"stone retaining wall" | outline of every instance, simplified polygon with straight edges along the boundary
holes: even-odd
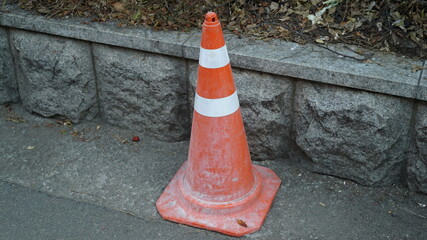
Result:
[[[187,93],[186,66],[185,60],[174,57],[137,51],[97,44],[93,44],[93,50],[96,76],[98,81],[98,90],[101,113],[101,118],[112,124],[137,130],[167,141],[179,141],[189,137],[189,109]]]
[[[398,178],[404,165],[405,152],[408,146],[412,105],[410,100],[391,96],[360,91],[338,87],[300,81],[297,85],[297,92],[295,98],[295,140],[297,145],[306,155],[313,170],[354,180],[365,185],[378,185],[392,182]]]
[[[424,73],[411,71],[412,66],[425,64],[423,62],[378,54],[372,63],[360,63],[351,59],[340,58],[332,53],[313,46],[301,46],[293,43],[273,42],[268,43],[236,38],[227,34],[227,43],[253,160],[261,160],[292,157],[311,170],[352,180],[365,185],[383,185],[405,180],[413,191],[427,192],[427,80]],[[76,123],[98,117],[112,124],[136,130],[166,141],[181,141],[189,138],[197,70],[197,54],[199,33],[152,32],[146,29],[139,29],[143,34],[134,29],[120,29],[114,32],[111,25],[80,26],[77,20],[49,20],[16,10],[11,13],[0,13],[0,103],[21,102],[27,110],[47,117],[62,115]],[[110,39],[100,38],[90,35],[89,31],[104,36],[112,35]],[[127,39],[120,43],[119,39]]]
[[[98,107],[96,85],[89,43],[75,40],[18,30],[11,30],[10,35],[11,46],[15,61],[17,76],[16,78],[19,88],[20,99],[24,107],[30,111],[49,117],[56,115],[62,115],[67,117],[74,122],[78,122],[83,119],[92,119],[97,115]]]
[[[13,60],[10,49],[8,35],[5,28],[0,27],[0,102],[15,102],[19,101],[19,94],[17,89],[17,85],[15,75]]]

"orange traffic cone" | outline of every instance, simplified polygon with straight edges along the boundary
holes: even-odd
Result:
[[[172,221],[216,231],[233,236],[241,236],[259,230],[270,208],[281,181],[273,171],[264,167],[252,165],[249,152],[238,99],[229,61],[228,54],[218,17],[215,13],[209,12],[206,16],[203,27],[199,61],[198,77],[194,108],[193,121],[188,160],[183,164],[156,203],[157,208],[163,218]]]

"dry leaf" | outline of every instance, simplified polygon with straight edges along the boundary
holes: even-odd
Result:
[[[4,119],[7,121],[18,123],[24,123],[27,121],[21,118],[22,117],[14,116],[8,116]]]
[[[275,2],[271,2],[270,5],[270,10],[273,11],[277,10],[279,8],[279,4]]]
[[[415,65],[413,66],[412,67],[412,72],[414,73],[418,71],[420,71],[427,68],[424,67],[419,65]]]
[[[251,29],[257,27],[257,24],[250,24],[246,26],[247,29]]]
[[[316,5],[322,1],[323,0],[310,0],[310,1],[312,5]]]
[[[72,120],[66,119],[63,123],[64,126],[71,127],[73,125],[71,121]]]
[[[112,4],[114,9],[117,11],[123,11],[125,9],[123,3],[119,2],[115,2],[117,3]]]
[[[248,226],[243,220],[237,219],[237,223],[241,226],[244,227],[248,227]]]
[[[278,20],[283,22],[288,20],[292,18],[288,16],[285,16],[281,18]]]
[[[38,9],[38,13],[39,12],[43,14],[49,14],[50,12],[50,10],[45,8],[40,8],[42,9]]]

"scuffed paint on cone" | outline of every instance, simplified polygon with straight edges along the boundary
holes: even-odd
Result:
[[[203,27],[199,61],[198,77],[188,160],[183,164],[156,203],[157,208],[164,219],[193,226],[220,232],[232,236],[241,236],[259,230],[270,208],[281,181],[273,171],[267,168],[252,165],[238,99],[226,46],[219,21],[215,13],[209,12],[206,16]]]

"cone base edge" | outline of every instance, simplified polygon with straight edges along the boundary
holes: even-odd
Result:
[[[156,202],[156,206],[163,219],[200,228],[216,231],[227,235],[239,237],[259,230],[261,227],[269,211],[281,183],[280,179],[271,169],[253,164],[254,171],[257,171],[261,177],[261,181],[262,187],[261,192],[258,198],[239,208],[214,209],[206,208],[193,204],[185,200],[180,191],[178,185],[179,178],[185,173],[187,162],[184,162]]]

